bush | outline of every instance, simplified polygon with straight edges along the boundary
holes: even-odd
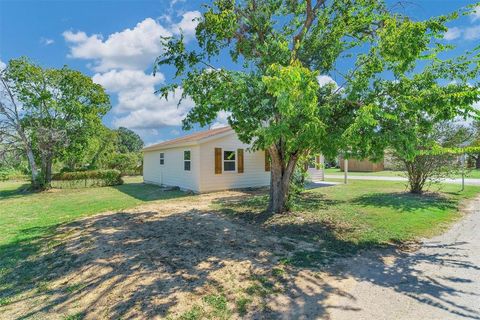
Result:
[[[0,168],[0,181],[13,180],[28,180],[26,179],[30,178],[21,171],[17,169],[6,168],[2,168],[1,170]]]
[[[84,186],[90,185],[93,186],[110,186],[123,184],[120,171],[116,170],[92,170],[90,171],[62,172],[53,175],[53,181],[68,181],[70,187],[78,186],[82,181]]]

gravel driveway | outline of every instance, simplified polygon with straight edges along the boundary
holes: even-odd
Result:
[[[480,319],[480,197],[464,210],[471,213],[442,235],[425,241],[417,252],[389,256],[370,254],[360,256],[339,266],[348,276],[342,283],[342,289],[346,294],[332,299],[329,314],[332,319]]]

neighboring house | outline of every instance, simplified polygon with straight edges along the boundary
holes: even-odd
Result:
[[[234,131],[229,126],[196,133],[146,147],[142,150],[144,154],[143,176],[145,182],[169,186],[177,186],[183,189],[198,192],[206,192],[231,189],[268,186],[270,182],[270,163],[266,151],[248,151],[250,145],[241,142]],[[323,174],[322,165],[317,165],[307,171],[313,175]]]
[[[362,160],[356,159],[348,159],[348,171],[355,172],[376,172],[386,170],[393,170],[398,169],[397,166],[398,166],[390,152],[386,151],[382,160],[378,162],[373,162],[367,159]],[[344,171],[345,164],[343,158],[339,157],[340,170]]]

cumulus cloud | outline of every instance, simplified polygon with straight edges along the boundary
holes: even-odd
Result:
[[[73,58],[85,59],[94,61],[93,69],[98,72],[104,72],[113,69],[132,69],[143,70],[152,64],[154,60],[162,51],[161,37],[172,36],[171,32],[151,18],[147,18],[139,23],[133,28],[111,34],[104,40],[102,36],[98,34],[94,34],[90,36],[83,32],[65,31],[63,34],[64,38],[70,45],[70,52],[69,56]]]
[[[480,25],[478,26],[470,27],[465,29],[464,34],[464,38],[467,40],[475,40],[480,39]]]
[[[115,118],[114,123],[117,126],[123,126],[136,129],[153,129],[165,126],[179,126],[193,105],[193,101],[190,99],[184,99],[179,105],[178,103],[182,93],[181,89],[177,89],[174,93],[169,94],[168,99],[159,98],[158,96],[145,94],[137,98],[130,106],[135,105],[137,108],[123,115],[119,115]],[[125,101],[121,101],[120,105],[125,104]]]
[[[123,126],[134,129],[138,132],[147,132],[167,126],[179,126],[194,103],[189,99],[185,99],[178,105],[183,90],[179,89],[169,95],[167,99],[163,99],[155,94],[156,87],[165,81],[164,75],[158,71],[155,77],[146,71],[152,64],[155,58],[163,52],[161,37],[183,33],[187,42],[193,37],[197,23],[196,19],[202,15],[197,11],[190,11],[182,14],[175,24],[170,20],[162,24],[151,18],[146,18],[135,26],[109,35],[105,37],[99,34],[93,34],[89,35],[82,31],[64,31],[63,36],[70,48],[69,57],[91,61],[90,68],[96,72],[92,78],[94,82],[100,84],[111,94],[116,95],[118,103],[113,107],[113,125],[118,126]]]
[[[135,90],[141,88],[146,88],[154,90],[154,86],[164,81],[164,76],[160,73],[154,77],[152,74],[147,74],[143,71],[139,70],[131,70],[128,69],[124,70],[112,70],[108,72],[95,74],[92,78],[94,82],[103,86],[107,91],[117,93],[129,90]]]
[[[6,64],[1,60],[0,61],[0,70],[2,70],[6,68]]]
[[[444,39],[449,41],[454,40],[460,37],[462,33],[462,31],[460,28],[456,27],[451,27],[453,28],[449,28],[447,32],[444,35]]]
[[[196,28],[198,24],[198,20],[201,16],[201,13],[198,11],[188,11],[183,14],[180,22],[171,26],[173,27],[171,28],[173,33],[178,34],[183,33],[183,35],[187,38],[193,37],[195,34],[195,28]]]
[[[330,77],[331,76],[325,75],[319,75],[317,78],[317,80],[320,86],[323,86],[327,84],[331,83],[335,85],[335,87],[339,87],[338,86],[337,82]]]
[[[140,70],[123,70],[121,71],[113,70],[102,74],[98,73],[93,76],[93,81],[104,86],[108,92],[117,94],[118,102],[113,111],[115,115],[114,124],[117,126],[123,126],[138,129],[152,129],[164,126],[175,126],[180,125],[182,120],[186,115],[194,103],[189,99],[185,99],[179,106],[178,103],[182,93],[182,89],[177,89],[175,92],[170,94],[167,99],[163,99],[155,94],[155,86],[165,81],[162,74],[155,77]]]

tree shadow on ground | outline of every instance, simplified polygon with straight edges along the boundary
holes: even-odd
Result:
[[[116,186],[113,186],[113,188],[134,198],[139,200],[146,201],[153,201],[157,200],[177,198],[178,197],[192,195],[191,193],[182,191],[177,189],[166,190],[156,185],[139,182],[139,183],[128,182],[128,183]]]
[[[203,312],[216,312],[219,304],[212,306],[209,301],[224,301],[217,297],[223,297],[233,304],[228,306],[230,311],[221,314],[227,316],[235,312],[249,319],[312,318],[327,317],[329,310],[339,308],[353,312],[361,310],[353,305],[357,298],[345,291],[335,282],[325,280],[318,271],[324,271],[338,281],[350,277],[358,281],[366,281],[411,297],[422,303],[441,308],[454,309],[455,314],[476,319],[480,318],[476,312],[449,299],[456,294],[473,294],[458,291],[453,283],[467,283],[471,280],[458,276],[439,283],[416,270],[416,265],[423,263],[445,264],[458,269],[479,267],[458,260],[454,251],[460,244],[453,244],[449,254],[401,254],[394,264],[386,265],[383,261],[384,254],[391,254],[391,248],[354,255],[371,243],[350,243],[339,238],[330,225],[311,221],[297,221],[287,226],[269,224],[269,219],[233,219],[236,208],[246,201],[256,201],[260,210],[260,200],[252,198],[253,194],[218,200],[223,203],[239,203],[226,213],[184,208],[163,212],[152,211],[128,212],[100,215],[84,219],[58,227],[55,235],[0,247],[0,301],[5,301],[0,309],[8,318],[17,319],[74,313],[92,318],[142,318],[165,317],[183,312],[202,318]],[[325,259],[343,255],[341,247],[351,256],[348,260],[326,264]],[[241,299],[249,299],[251,306],[243,314],[239,307]],[[329,299],[333,296],[346,300],[344,304],[332,303]],[[201,305],[208,310],[193,313],[196,305]],[[342,265],[345,261],[354,261],[358,263]],[[238,216],[246,214],[239,209]],[[159,203],[158,210],[165,208]],[[328,207],[328,202],[319,205]],[[23,230],[27,234],[34,230]],[[259,210],[257,214],[266,214]]]
[[[28,183],[21,183],[23,184],[19,184],[16,188],[12,189],[0,190],[0,200],[4,200],[14,198],[24,197],[23,196],[35,193],[36,192],[31,189],[31,185]]]
[[[455,201],[437,193],[432,193],[419,195],[405,192],[399,192],[397,193],[378,193],[361,196],[353,200],[351,203],[366,206],[389,207],[397,211],[410,212],[420,209],[431,208],[441,209],[439,210],[455,209],[457,205]]]

